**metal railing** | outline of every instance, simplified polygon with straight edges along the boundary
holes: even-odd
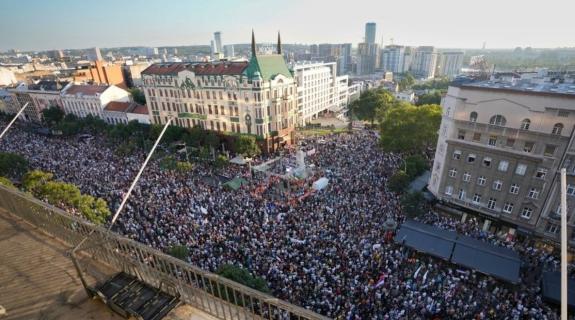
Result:
[[[5,210],[35,226],[42,231],[63,241],[71,247],[76,247],[87,234],[94,232],[80,247],[79,252],[87,254],[97,261],[119,271],[123,271],[136,277],[150,285],[177,296],[184,302],[211,315],[220,319],[271,319],[275,320],[294,319],[330,319],[311,311],[291,304],[212,273],[205,271],[150,247],[124,237],[92,224],[32,197],[31,195],[0,185],[0,208]]]

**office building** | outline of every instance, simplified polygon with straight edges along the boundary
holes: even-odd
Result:
[[[221,32],[218,31],[214,33],[214,37],[215,51],[217,53],[223,53],[222,47]]]
[[[234,58],[235,56],[235,54],[234,45],[225,45],[224,48],[224,53],[226,58]]]
[[[435,73],[437,60],[437,53],[433,46],[421,46],[416,49],[411,62],[411,71],[415,77],[423,79],[430,79],[435,77]]]
[[[296,64],[293,68],[294,75],[297,85],[297,105],[298,115],[297,119],[298,125],[302,126],[310,122],[322,113],[329,109],[339,105],[339,99],[335,96],[339,96],[339,91],[337,79],[337,67],[335,62],[321,63],[302,63]]]
[[[338,70],[338,75],[348,74],[351,73],[352,65],[352,44],[350,43],[340,44],[340,55],[337,62]]]
[[[376,23],[372,22],[368,22],[365,26],[365,38],[364,42],[370,44],[375,44],[376,34]]]
[[[362,75],[366,75],[373,74],[379,66],[379,47],[377,44],[363,43],[358,43],[358,50],[357,59],[358,57],[357,66],[357,74]]]
[[[381,67],[384,71],[388,71],[392,72],[396,74],[400,73],[404,73],[406,71],[405,66],[405,58],[406,54],[404,46],[396,45],[388,45],[383,48],[381,52]]]
[[[83,118],[89,115],[102,119],[106,119],[104,116],[104,109],[111,101],[122,102],[129,102],[133,101],[129,92],[113,85],[72,85],[62,91],[61,95],[64,112],[67,114],[72,114],[80,118]]]
[[[165,124],[169,117],[174,117],[174,124],[183,127],[201,126],[202,128],[216,131],[257,135],[266,142],[265,148],[271,148],[272,134],[277,133],[276,144],[292,144],[297,113],[296,86],[294,78],[283,57],[279,40],[275,54],[264,55],[258,54],[255,39],[252,32],[251,57],[249,61],[221,61],[205,63],[168,63],[154,64],[142,72],[145,94],[152,124]]]
[[[559,241],[559,168],[568,168],[568,208],[575,208],[575,137],[573,129],[575,122],[575,87],[573,80],[562,83],[536,81],[520,79],[512,82],[498,80],[451,85],[442,101],[443,114],[432,172],[428,188],[449,211],[462,213],[464,219],[471,214],[483,221],[484,229],[513,236],[517,233],[531,234],[553,241]],[[570,209],[569,216],[569,238],[572,244],[575,239],[573,228],[575,217]]]
[[[443,52],[439,54],[438,59],[436,70],[436,76],[441,76],[445,77],[452,78],[459,74],[463,65],[463,61],[464,53],[460,51],[452,51],[448,52]]]

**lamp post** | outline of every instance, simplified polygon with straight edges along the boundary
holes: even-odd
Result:
[[[9,123],[5,129],[0,134],[0,139],[2,138],[12,125],[15,121],[25,109],[28,105],[29,104],[28,102],[24,104],[24,105],[14,117]]]

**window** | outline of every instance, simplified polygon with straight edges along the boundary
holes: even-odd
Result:
[[[546,226],[545,230],[546,232],[554,234],[558,233],[559,229],[559,225],[551,223],[550,223]]]
[[[501,115],[495,115],[490,118],[490,125],[501,126],[505,126],[506,124],[506,118]]]
[[[457,170],[453,168],[449,170],[449,177],[450,177],[454,178],[456,176],[457,172]]]
[[[521,213],[521,217],[526,219],[530,219],[531,215],[532,215],[533,209],[529,207],[524,207]]]
[[[502,189],[502,181],[498,180],[495,180],[493,183],[493,189],[499,191]]]
[[[484,176],[480,176],[479,178],[478,176],[477,183],[478,185],[483,186],[484,186],[486,182],[486,178]]]
[[[497,136],[490,136],[488,143],[491,146],[496,146],[497,142]]]
[[[465,196],[466,194],[464,189],[460,189],[458,195],[458,199],[461,200],[465,200]]]
[[[477,122],[478,115],[477,112],[471,112],[470,114],[470,118],[469,118],[471,122]]]
[[[523,164],[518,164],[516,168],[515,173],[519,175],[525,175],[526,169],[527,169],[527,165]]]
[[[543,168],[538,168],[536,172],[535,177],[540,179],[544,179],[548,171],[547,169]]]
[[[558,116],[561,117],[569,117],[569,111],[558,111]]]
[[[529,130],[530,124],[530,119],[524,119],[523,121],[522,119],[521,125],[521,129],[524,130]]]
[[[567,187],[567,194],[572,196],[575,195],[575,186],[573,185],[568,184]]]
[[[512,203],[506,202],[504,205],[502,210],[504,213],[511,214],[513,210],[514,205]]]
[[[465,138],[465,133],[467,133],[463,130],[459,130],[458,133],[458,139],[460,140],[464,140]]]
[[[533,151],[534,146],[534,142],[528,141],[526,141],[524,145],[523,151],[529,153]]]
[[[476,155],[474,154],[469,154],[467,160],[468,163],[474,163],[476,158]]]
[[[492,159],[489,157],[484,157],[483,160],[483,166],[488,167],[490,167],[492,162]]]
[[[474,194],[472,201],[475,204],[479,204],[481,199],[481,195],[478,194]]]
[[[451,186],[447,186],[445,190],[445,194],[448,195],[452,195],[453,191],[453,187]]]
[[[509,191],[512,194],[518,194],[519,192],[519,188],[518,184],[512,184]]]
[[[554,125],[552,132],[552,134],[556,135],[560,135],[562,131],[563,127],[563,124],[559,123],[558,123]]]
[[[514,146],[515,142],[515,139],[511,138],[508,138],[506,142],[506,147],[510,147],[510,148]]]
[[[460,160],[461,156],[461,151],[459,150],[455,150],[453,154],[453,159],[458,160]]]
[[[556,146],[552,145],[546,145],[544,152],[544,156],[552,157],[554,155],[556,148]]]
[[[469,182],[471,178],[471,174],[469,172],[465,172],[463,175],[463,181],[468,182]]]
[[[499,171],[506,172],[508,170],[509,162],[505,160],[501,160],[499,163],[498,168]]]
[[[473,141],[477,141],[477,142],[481,140],[481,133],[474,133],[473,137]]]
[[[534,188],[532,188],[529,190],[528,197],[532,199],[537,199],[539,195],[539,193],[538,189]]]
[[[489,198],[487,205],[488,209],[492,209],[491,210],[495,209],[496,201],[497,200],[493,198]]]

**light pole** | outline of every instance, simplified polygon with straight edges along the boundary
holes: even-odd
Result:
[[[561,172],[561,319],[566,320],[568,315],[567,309],[568,305],[568,296],[567,273],[567,215],[567,192],[566,173],[566,169],[562,167]]]
[[[9,129],[15,121],[25,109],[28,105],[29,104],[28,102],[24,104],[24,105],[14,117],[9,123],[5,129],[0,134],[0,140],[4,135]]]

